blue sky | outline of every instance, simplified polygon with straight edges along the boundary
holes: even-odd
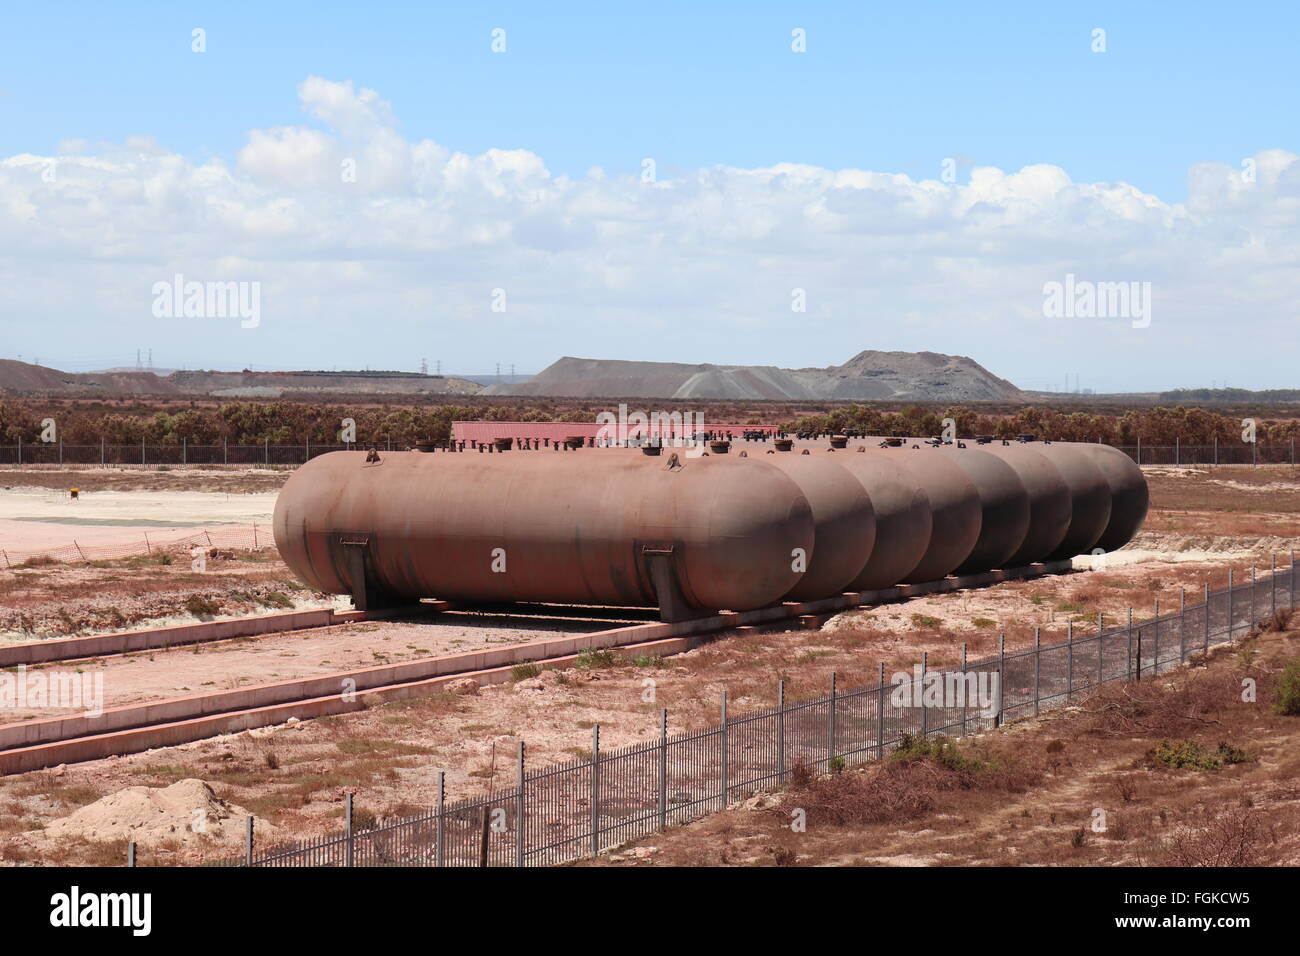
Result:
[[[1299,152],[1295,116],[1300,73],[1294,68],[1300,6],[1262,3],[1231,10],[1209,4],[1045,3],[882,5],[855,3],[464,4],[378,3],[82,3],[10,5],[0,35],[0,157],[108,156],[132,137],[147,137],[194,168],[217,162],[264,190],[248,148],[250,131],[294,126],[329,134],[332,121],[304,106],[301,87],[310,76],[371,90],[391,107],[393,131],[406,143],[432,142],[456,155],[521,150],[540,158],[550,178],[636,177],[643,157],[654,157],[661,179],[686,180],[716,166],[752,171],[787,164],[938,180],[944,158],[957,158],[959,186],[974,168],[1058,167],[1076,184],[1125,184],[1172,207],[1189,200],[1189,169],[1210,162],[1232,169],[1265,151]],[[1138,346],[1122,374],[1103,358],[1127,339],[1040,329],[993,353],[978,346],[992,329],[980,318],[957,330],[953,313],[903,289],[888,303],[842,276],[835,283],[834,336],[812,336],[777,317],[751,328],[772,338],[767,352],[749,339],[737,349],[735,324],[685,325],[701,342],[696,354],[645,344],[674,334],[674,325],[647,314],[672,303],[629,302],[606,339],[596,339],[591,321],[565,318],[562,299],[575,293],[528,282],[524,299],[539,307],[510,330],[488,318],[478,334],[461,325],[443,339],[444,366],[478,372],[501,360],[532,372],[562,354],[828,365],[867,347],[962,351],[1023,385],[1081,370],[1085,387],[1205,385],[1213,378],[1284,385],[1285,373],[1197,356],[1204,331],[1163,329],[1160,347]],[[42,361],[70,367],[152,346],[159,364],[272,364],[292,341],[304,365],[410,364],[411,348],[380,347],[359,314],[338,312],[339,356],[315,337],[257,329],[266,341],[251,348],[222,332],[158,330],[127,314],[78,327],[77,345],[46,345]],[[1068,254],[1043,268],[1048,280],[1070,269],[1103,278],[1144,280],[1198,302],[1173,269],[1186,246],[1142,263],[1123,244],[1154,241],[1120,229],[1099,241],[1111,251],[1101,263]],[[43,247],[82,283],[96,284],[103,254],[83,242],[81,267],[54,249],[62,225],[47,214]],[[849,311],[908,307],[908,329],[842,327]],[[429,278],[409,294],[431,311],[462,294]],[[124,256],[149,260],[154,275],[182,267],[165,247],[140,246]],[[49,316],[80,324],[95,301],[51,302],[38,299]],[[41,349],[39,335],[6,327],[0,355]],[[1222,320],[1247,321],[1256,304],[1243,278]],[[235,271],[270,283],[266,253],[248,249]],[[217,279],[221,249],[194,258],[189,273]],[[567,247],[550,228],[529,252],[562,257]],[[407,254],[380,243],[354,258],[397,263]],[[1295,279],[1294,260],[1281,253],[1256,267]],[[1203,218],[1206,248],[1252,224],[1248,218],[1222,233]],[[523,265],[502,251],[497,283],[507,286]],[[736,281],[782,254],[769,243]],[[756,311],[719,292],[714,310]],[[790,31],[807,30],[807,54],[792,54]],[[506,29],[506,54],[490,52],[490,30]],[[193,27],[206,29],[207,52],[190,52]],[[12,222],[10,253],[33,255]],[[982,297],[1007,278],[971,279]],[[1089,49],[1096,26],[1106,29],[1105,54]],[[603,245],[574,272],[591,278]],[[556,218],[570,228],[583,213],[568,207]],[[1269,327],[1288,318],[1260,302]],[[1002,247],[995,253],[1015,268],[1021,253]],[[0,295],[4,312],[34,304]],[[1176,223],[1162,232],[1172,244],[1187,230]],[[504,334],[520,342],[514,355],[499,347]],[[409,333],[404,321],[392,320],[393,337]],[[98,241],[129,227],[119,220]]]

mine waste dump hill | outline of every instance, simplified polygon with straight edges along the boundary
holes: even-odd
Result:
[[[1016,386],[992,374],[970,358],[933,353],[863,351],[842,365],[823,368],[784,369],[772,366],[733,366],[624,361],[563,357],[522,385],[490,387],[485,394],[585,398],[733,399],[738,400],[871,400],[907,399],[924,401],[1002,400],[1019,398],[1022,394]]]
[[[304,393],[331,393],[375,395],[474,395],[484,390],[480,383],[452,377],[388,371],[336,371],[234,372],[195,370],[159,374],[145,370],[124,371],[119,369],[90,373],[73,373],[13,360],[0,360],[0,395],[51,394],[81,397],[143,395],[207,395],[236,398],[276,397]]]

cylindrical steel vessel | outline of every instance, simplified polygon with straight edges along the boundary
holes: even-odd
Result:
[[[1092,547],[1108,552],[1121,548],[1131,540],[1143,524],[1149,505],[1149,493],[1147,484],[1139,466],[1126,454],[1113,446],[1097,444],[1076,444],[1072,446],[1083,450],[1100,470],[1110,489],[1111,505],[1109,519],[1104,531]]]
[[[915,569],[927,552],[932,532],[932,520],[929,499],[923,487],[906,470],[884,456],[834,451],[834,460],[854,476],[866,491],[872,503],[876,527],[875,542],[869,559],[849,586],[858,591],[880,590],[898,583]],[[795,452],[776,452],[776,458],[791,456],[805,457]],[[817,449],[812,455],[831,455],[828,449]]]
[[[789,601],[805,601],[828,597],[846,590],[859,574],[870,556],[877,537],[877,528],[871,499],[863,487],[846,468],[826,456],[781,453],[748,460],[772,465],[788,475],[798,486],[810,505],[815,533],[813,549],[807,560],[806,571],[798,582],[784,597]]]
[[[701,610],[747,610],[776,603],[801,580],[791,563],[794,550],[815,551],[811,506],[794,481],[764,461],[723,455],[702,458],[515,452],[497,455],[381,451],[378,463],[368,463],[358,454],[338,452],[315,458],[297,470],[281,490],[273,516],[276,543],[285,562],[305,583],[329,594],[356,593],[354,549],[362,549],[376,584],[390,595],[408,599],[431,598],[484,603],[527,601],[653,607],[658,601],[645,549],[672,550],[672,565],[685,602]]]
[[[1036,446],[1058,468],[1070,488],[1071,498],[1071,521],[1065,536],[1057,547],[1047,555],[1047,560],[1061,560],[1087,553],[1092,549],[1107,527],[1111,509],[1111,491],[1106,479],[1092,457],[1080,445],[1053,443]]]
[[[1069,529],[1072,518],[1072,501],[1069,486],[1057,466],[1042,452],[1045,446],[1025,444],[1003,444],[995,442],[978,447],[1002,459],[1014,469],[1028,494],[1030,509],[1029,527],[1021,544],[1006,561],[1006,567],[1020,567],[1043,560],[1060,545]]]
[[[943,445],[940,450],[948,454],[965,472],[977,489],[982,515],[980,535],[972,552],[956,570],[958,574],[978,573],[992,569],[1010,567],[1008,560],[1020,547],[1028,532],[1030,520],[1030,502],[1028,492],[1014,469],[1004,460],[972,446]]]
[[[868,442],[863,445],[868,455],[878,455],[904,469],[915,483],[925,490],[929,501],[932,519],[932,532],[925,554],[915,568],[901,580],[905,583],[915,583],[941,579],[951,573],[970,557],[980,536],[982,512],[978,491],[963,469],[948,456],[932,448],[924,447],[914,448],[912,443],[899,447],[881,448]],[[857,454],[850,448],[833,454]]]

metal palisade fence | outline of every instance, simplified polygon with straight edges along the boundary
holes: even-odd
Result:
[[[436,805],[423,814],[356,826],[349,797],[345,829],[322,837],[259,848],[249,818],[244,856],[209,864],[220,866],[525,866],[556,864],[591,856],[635,838],[715,812],[758,791],[780,787],[797,764],[822,772],[887,756],[905,736],[966,736],[1064,703],[1107,682],[1150,679],[1219,644],[1231,642],[1266,617],[1296,605],[1296,566],[1294,553],[1284,565],[1245,581],[1202,592],[1201,600],[1136,623],[1132,618],[1078,637],[1071,625],[1065,641],[1008,652],[1002,639],[999,654],[949,670],[921,670],[900,682],[886,681],[883,663],[876,686],[839,689],[832,678],[830,693],[810,700],[786,701],[782,684],[777,708],[731,717],[724,695],[719,726],[669,735],[667,712],[662,710],[655,738],[606,752],[594,728],[589,756],[530,771],[526,765],[524,743],[519,742],[513,787],[448,803],[441,773]],[[997,688],[989,707],[945,691],[975,685]],[[943,688],[936,704],[926,689]]]
[[[365,449],[373,445],[378,449],[393,450],[395,445],[388,436],[349,444],[282,443],[240,444],[193,444],[186,441],[175,443],[106,444],[20,443],[0,445],[0,465],[152,465],[183,466],[187,465],[298,466],[317,456],[332,451]],[[1143,442],[1115,446],[1142,465],[1297,464],[1295,441],[1269,443],[1151,444]],[[456,443],[460,451],[493,451],[492,443],[465,441]],[[434,443],[440,448],[450,444],[444,441]]]

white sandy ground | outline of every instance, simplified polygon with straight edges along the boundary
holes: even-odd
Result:
[[[175,491],[109,491],[81,492],[76,500],[66,491],[27,487],[0,489],[0,546],[20,553],[46,547],[55,548],[77,544],[97,547],[134,544],[143,540],[146,533],[166,539],[168,532],[187,533],[199,528],[233,524],[265,526],[270,541],[270,524],[276,498],[276,492],[241,494]],[[74,487],[75,476],[69,476],[69,487]]]
[[[302,679],[357,669],[595,631],[620,626],[621,622],[559,619],[465,613],[402,621],[355,622],[307,631],[280,632],[251,639],[236,639],[71,662],[61,662],[24,668],[24,680],[33,681],[38,673],[75,679],[87,695],[75,701],[28,701],[16,696],[20,679],[12,671],[0,694],[0,724],[94,710],[91,700],[106,708],[141,703],[166,698],[237,689],[251,684]]]

